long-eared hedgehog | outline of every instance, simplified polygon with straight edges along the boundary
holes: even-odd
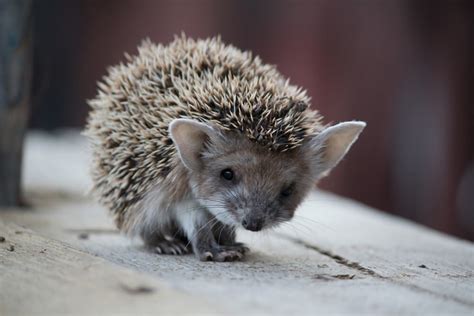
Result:
[[[111,68],[99,84],[98,96],[89,102],[91,109],[85,133],[92,143],[93,157],[92,175],[94,184],[93,191],[98,198],[114,215],[117,226],[126,233],[140,236],[149,248],[164,254],[180,254],[193,251],[200,260],[229,261],[241,259],[248,248],[235,240],[235,230],[239,227],[255,231],[275,226],[292,218],[295,210],[317,180],[328,173],[345,155],[365,126],[365,122],[355,121],[341,123],[329,127],[322,124],[320,115],[310,108],[310,99],[304,90],[291,84],[272,66],[263,63],[259,57],[225,44],[218,38],[194,40],[182,35],[166,46],[154,44],[147,39],[140,45],[136,56],[126,55],[127,62]]]

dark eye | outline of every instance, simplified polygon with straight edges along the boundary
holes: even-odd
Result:
[[[234,176],[234,174],[232,170],[228,168],[221,171],[221,177],[225,179],[226,180],[232,180]]]
[[[291,185],[287,187],[282,190],[280,194],[281,194],[282,197],[288,197],[292,194],[293,190],[293,186]]]

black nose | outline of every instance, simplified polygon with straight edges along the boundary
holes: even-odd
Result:
[[[246,229],[252,231],[259,231],[262,229],[263,223],[262,221],[258,220],[251,220],[243,219],[242,222],[242,226]]]

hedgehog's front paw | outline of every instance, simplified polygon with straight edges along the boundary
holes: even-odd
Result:
[[[231,245],[221,245],[220,248],[224,250],[231,251],[236,251],[244,255],[251,250],[243,243],[237,242]]]
[[[182,241],[177,239],[172,239],[174,240],[161,240],[155,243],[152,248],[155,252],[159,254],[174,255],[181,255],[186,254],[190,251],[189,250],[186,244]]]
[[[220,249],[216,256],[215,257],[215,261],[220,262],[235,261],[239,261],[244,257],[243,253],[237,250],[233,250],[225,248],[224,249]]]
[[[200,260],[203,261],[228,262],[231,261],[238,261],[242,259],[244,255],[244,251],[233,248],[229,248],[233,246],[226,246],[222,247],[216,248],[202,251],[197,254]]]

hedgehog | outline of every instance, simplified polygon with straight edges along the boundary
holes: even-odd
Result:
[[[98,95],[88,102],[91,108],[84,133],[90,141],[93,155],[92,164],[93,193],[114,217],[117,227],[126,234],[140,237],[149,250],[162,254],[183,254],[192,252],[202,261],[232,261],[242,259],[249,248],[244,244],[236,241],[236,228],[254,231],[275,227],[293,217],[295,210],[318,180],[327,174],[345,155],[366,125],[361,121],[349,121],[330,126],[323,125],[321,114],[311,108],[310,99],[305,90],[292,84],[272,65],[265,64],[258,56],[225,43],[218,37],[194,40],[182,34],[167,45],[155,44],[148,39],[142,42],[136,55],[125,54],[126,62],[110,68],[107,75],[98,84]]]

